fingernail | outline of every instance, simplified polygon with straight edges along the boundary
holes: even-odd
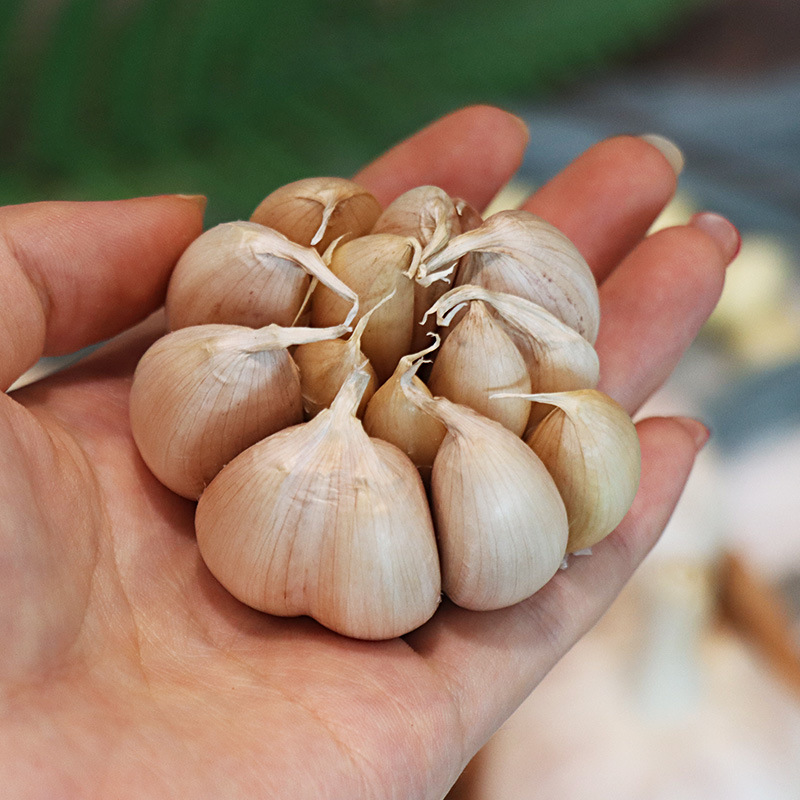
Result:
[[[685,417],[676,417],[675,419],[693,438],[697,453],[701,450],[709,440],[711,433],[708,427],[696,419]]]
[[[207,196],[200,194],[176,194],[172,196],[194,203],[200,210],[204,214],[207,204]]]
[[[713,238],[720,248],[728,264],[736,257],[741,247],[741,235],[735,226],[723,216],[713,212],[700,212],[693,215],[689,221],[690,225],[703,231]]]
[[[644,134],[639,137],[659,150],[667,160],[672,168],[676,176],[680,175],[684,167],[685,160],[682,152],[675,143],[665,137],[658,134]]]
[[[518,116],[514,114],[509,114],[514,120],[518,125],[523,132],[526,141],[530,141],[530,129],[528,125],[525,120]]]

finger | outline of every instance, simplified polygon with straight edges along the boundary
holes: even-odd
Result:
[[[601,142],[588,150],[532,195],[524,208],[542,217],[558,228],[572,240],[592,268],[599,283],[611,270],[640,240],[674,193],[678,174],[682,166],[682,156],[675,145],[660,137],[652,137],[648,140],[633,136],[619,136]]]
[[[661,230],[645,239],[607,280],[601,287],[601,324],[596,346],[601,365],[600,389],[612,396],[632,414],[669,375],[716,305],[723,287],[725,269],[738,250],[739,236],[734,226],[719,215],[705,213],[694,216],[688,225]]]
[[[430,623],[404,638],[434,669],[459,709],[466,739],[466,758],[479,749],[564,654],[599,619],[659,537],[680,495],[698,450],[709,434],[697,421],[659,418],[646,420],[638,425],[642,451],[642,478],[631,510],[615,532],[593,548],[592,556],[577,556],[532,598],[510,608],[492,612],[470,612],[449,604],[444,604]]]
[[[111,336],[145,317],[162,303],[169,275],[182,250],[201,232],[205,198],[181,196],[163,196],[111,202],[46,202],[0,208],[0,278],[4,287],[0,301],[0,338],[5,349],[0,364],[0,385],[7,387],[41,356],[67,353]]]
[[[432,184],[441,187],[452,196],[463,199],[482,210],[519,168],[528,139],[527,129],[522,120],[497,108],[486,106],[473,106],[452,113],[438,120],[394,147],[356,175],[354,179],[368,189],[385,206],[400,194],[416,186]]]

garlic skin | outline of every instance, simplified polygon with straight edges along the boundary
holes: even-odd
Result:
[[[336,238],[342,237],[347,240],[368,234],[381,213],[381,205],[365,188],[350,180],[334,177],[318,177],[298,180],[280,187],[265,197],[251,215],[250,221],[279,231],[293,241],[303,245],[315,247],[321,255]]]
[[[237,326],[211,324],[180,329],[158,339],[141,358],[135,371],[130,394],[130,419],[132,434],[141,455],[151,472],[167,487],[183,497],[195,499],[225,464],[256,441],[303,419],[299,373],[286,348],[300,342],[341,335],[346,329],[287,329],[271,326],[258,330]]]
[[[445,397],[456,403],[470,407],[479,413],[498,422],[518,436],[522,435],[526,429],[530,413],[530,404],[524,399],[514,397],[492,398],[493,394],[500,392],[530,393],[531,382],[524,359],[513,342],[498,323],[490,315],[485,305],[480,300],[470,302],[468,311],[444,342],[436,357],[427,383],[432,395]]]
[[[330,409],[324,410],[311,421],[281,431],[249,448],[225,467],[203,493],[197,506],[196,527],[199,549],[210,570],[233,595],[251,607],[279,616],[309,615],[333,631],[361,639],[389,639],[409,632],[431,618],[440,601],[440,572],[432,522],[421,480],[410,460],[393,445],[369,437],[353,414],[369,377],[359,369],[348,378]]]
[[[257,328],[270,324],[289,326],[294,324],[308,294],[312,278],[329,287],[348,309],[341,321],[350,324],[357,301],[355,293],[333,275],[316,251],[293,242],[280,233],[252,222],[235,221],[220,224],[203,233],[188,246],[177,263],[169,282],[165,304],[170,330],[209,323],[234,324]]]
[[[524,440],[541,459],[554,479],[566,506],[569,523],[569,541],[566,551],[573,552],[593,546],[614,530],[630,508],[638,488],[641,469],[641,452],[635,426],[626,411],[608,396],[596,390],[584,390],[559,393],[529,395],[529,399],[556,406]]]
[[[356,321],[385,298],[392,295],[375,313],[361,340],[361,347],[382,383],[389,378],[402,357],[410,351],[413,334],[414,279],[419,263],[421,247],[417,239],[389,234],[370,234],[335,247],[330,255],[330,270],[359,297],[359,309]],[[341,324],[348,309],[348,302],[323,286],[318,286],[311,297],[311,313],[312,325],[321,327]]]
[[[455,238],[433,256],[424,260],[420,269],[420,279],[428,279],[457,259],[464,258],[458,273],[456,284],[476,284],[491,290],[523,297],[541,305],[593,344],[599,330],[599,299],[596,282],[590,268],[571,241],[553,226],[529,212],[517,210],[499,212],[491,216],[479,227]]]
[[[536,454],[518,437],[496,422],[443,398],[428,398],[411,383],[412,369],[400,380],[409,400],[441,421],[448,428],[433,464],[431,483],[434,517],[439,541],[443,591],[455,604],[471,610],[491,610],[510,606],[534,594],[557,572],[565,554],[568,532],[566,511],[554,481]]]
[[[395,445],[407,455],[418,469],[424,482],[428,484],[436,453],[446,433],[446,426],[408,400],[401,386],[401,377],[411,368],[412,363],[438,347],[441,340],[436,335],[434,344],[422,351],[403,357],[391,377],[377,390],[368,403],[363,419],[364,430],[372,437],[376,437]],[[429,397],[431,393],[417,375],[412,375],[412,384]]]

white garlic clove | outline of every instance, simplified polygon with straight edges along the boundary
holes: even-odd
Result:
[[[584,338],[545,309],[529,300],[505,293],[495,292],[476,285],[462,285],[454,288],[441,297],[428,313],[435,316],[439,325],[448,325],[464,303],[480,300],[490,308],[522,356],[527,366],[532,392],[556,392],[595,388],[599,379],[599,359],[593,346]],[[537,421],[550,411],[550,407],[533,405],[528,425]]]
[[[392,445],[368,436],[354,414],[369,376],[358,370],[345,383],[333,404],[309,422],[283,430],[249,448],[224,468],[202,495],[197,508],[196,529],[201,554],[212,573],[234,596],[254,608],[281,616],[309,615],[327,627],[345,635],[365,639],[387,639],[407,633],[431,618],[440,600],[440,577],[437,550],[430,513],[419,474],[405,455]]]
[[[569,521],[569,553],[596,545],[617,527],[631,506],[637,490],[641,471],[641,453],[635,426],[626,411],[608,396],[596,390],[529,395],[530,400],[556,406],[524,439],[546,465],[563,497]]]
[[[370,234],[335,247],[330,256],[330,270],[356,293],[359,299],[359,310],[356,321],[390,294],[392,298],[376,311],[361,341],[361,347],[382,383],[390,377],[401,357],[409,352],[413,335],[414,279],[419,262],[420,246],[416,239],[388,234]],[[340,325],[348,308],[347,302],[323,286],[318,286],[311,297],[311,317],[313,326]]]
[[[298,180],[280,187],[264,198],[251,216],[250,221],[275,229],[299,244],[315,247],[322,254],[334,240],[341,237],[347,240],[368,234],[381,213],[380,204],[366,189],[353,181],[336,177],[316,177]]]
[[[431,480],[433,513],[439,541],[443,591],[455,604],[474,610],[492,610],[512,605],[534,594],[556,573],[563,559],[567,542],[567,520],[564,505],[553,480],[538,457],[524,442],[501,425],[464,406],[457,405],[443,398],[429,398],[412,384],[413,368],[400,380],[409,400],[441,421],[448,430],[435,458]]]
[[[342,300],[348,310],[342,318],[346,325],[352,319],[357,298],[353,291],[332,274],[317,252],[287,239],[283,234],[252,222],[236,221],[221,224],[205,232],[192,242],[180,258],[170,279],[165,303],[169,327],[173,330],[194,325],[214,323],[262,327],[269,324],[291,326],[300,312],[308,293],[311,280],[316,279]]]
[[[423,351],[403,357],[392,376],[377,390],[368,403],[363,420],[364,428],[369,435],[386,441],[400,448],[417,467],[424,481],[428,482],[436,453],[446,432],[445,425],[409,401],[400,384],[401,377],[411,367],[412,363],[438,347],[440,342],[438,335],[435,342]],[[431,396],[430,391],[415,374],[411,380],[419,390]]]
[[[599,324],[599,299],[596,282],[590,269],[572,242],[552,225],[527,211],[500,211],[486,220],[482,225],[451,240],[448,245],[423,262],[419,271],[421,280],[426,280],[458,259],[465,258],[458,271],[457,284],[477,284],[494,291],[503,292],[526,298],[545,308],[592,343],[596,340]]]
[[[500,423],[519,437],[525,432],[530,412],[530,405],[526,400],[514,397],[493,399],[491,395],[500,392],[529,393],[531,384],[526,364],[517,347],[498,322],[493,319],[482,302],[476,300],[470,303],[466,314],[452,331],[437,354],[427,383],[432,394],[445,397],[454,402],[471,408],[483,415]]]
[[[286,348],[291,345],[341,335],[346,328],[321,329],[268,327],[257,330],[236,326],[210,324],[180,329],[157,340],[140,359],[134,375],[130,396],[130,422],[134,440],[146,465],[164,485],[181,496],[195,500],[211,480],[227,462],[258,440],[302,419],[299,373]]]

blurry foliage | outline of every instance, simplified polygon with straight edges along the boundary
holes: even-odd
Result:
[[[37,0],[1,0],[0,13],[0,203],[62,197],[95,199],[175,191],[206,193],[211,199],[207,223],[246,216],[273,187],[309,174],[350,174],[358,165],[437,116],[467,103],[489,102],[513,107],[652,41],[703,0],[507,0],[491,4],[484,0],[219,0]]]

